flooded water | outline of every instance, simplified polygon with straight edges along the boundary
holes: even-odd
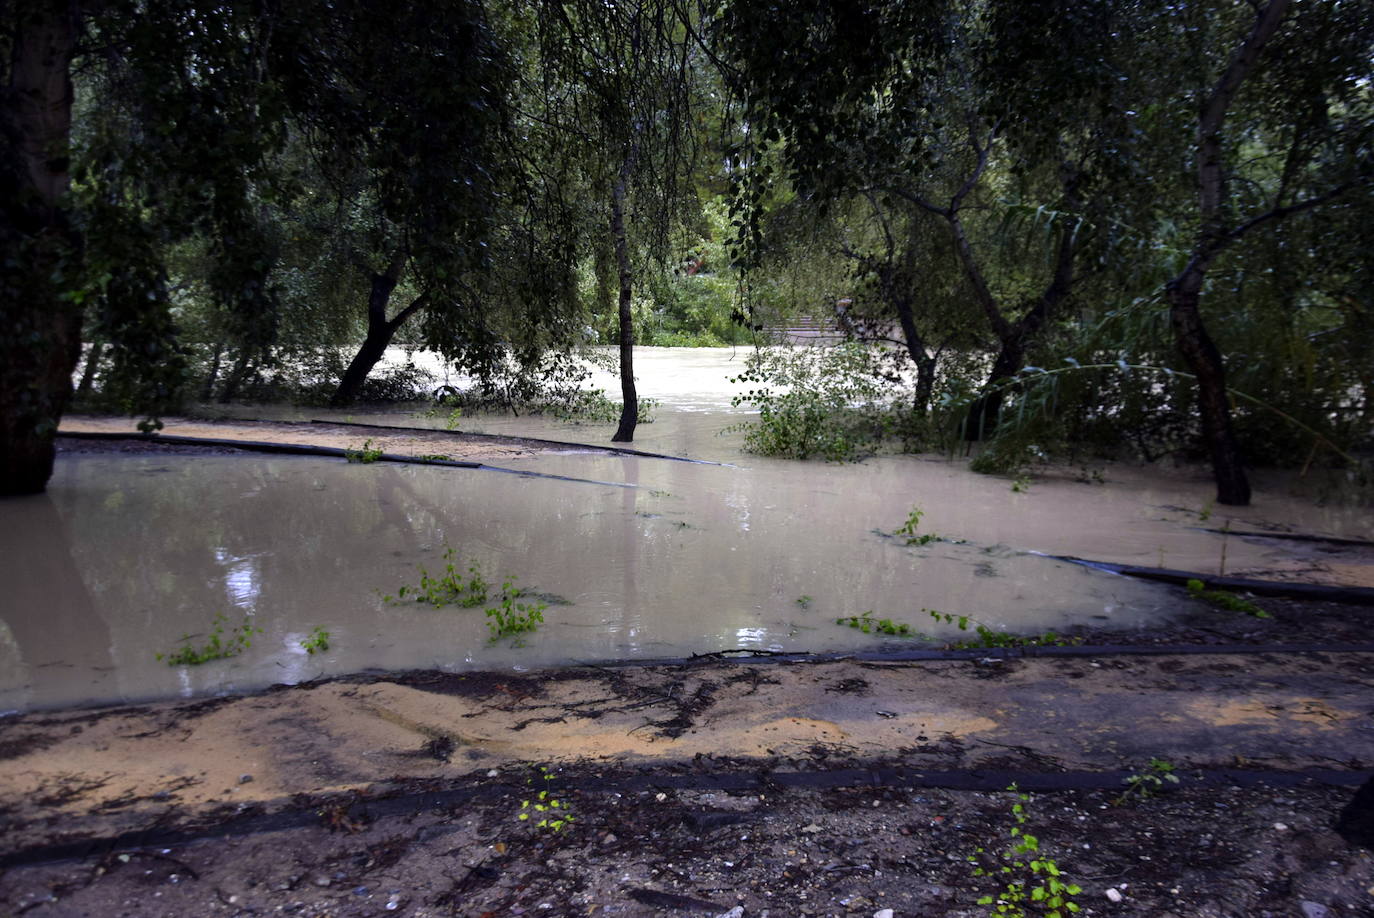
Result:
[[[970,474],[961,462],[899,455],[844,466],[765,460],[743,454],[722,371],[728,352],[658,352],[651,356],[680,375],[675,387],[650,387],[651,358],[639,362],[645,391],[666,401],[658,422],[641,428],[635,447],[729,463],[716,466],[570,450],[502,464],[591,481],[536,479],[489,470],[356,464],[304,457],[63,455],[47,495],[0,502],[0,711],[235,691],[365,669],[533,667],[569,662],[668,657],[738,648],[822,651],[878,647],[884,640],[835,624],[835,618],[873,612],[947,640],[958,635],[924,610],[969,615],[990,627],[1023,633],[1084,623],[1126,628],[1158,623],[1187,603],[1179,591],[1094,571],[1032,554],[1067,554],[1117,562],[1241,573],[1308,564],[1268,541],[1229,539],[1199,529],[1211,485],[1162,470],[1111,469],[1106,486],[1050,476],[1015,494],[1006,480]],[[443,568],[445,547],[497,585],[508,575],[549,602],[545,625],[522,641],[489,641],[484,609],[440,608],[382,598]],[[1369,522],[1361,512],[1313,506],[1261,490],[1255,506],[1235,514],[1236,529],[1282,520],[1311,531],[1367,537]],[[240,656],[199,666],[169,666],[155,655],[176,650],[183,634],[202,646],[218,614],[229,631],[246,623],[263,630]],[[571,426],[536,418],[464,420],[487,431],[604,443],[610,428]],[[916,506],[925,512],[919,528],[944,540],[910,547],[890,535]],[[329,631],[329,650],[311,656],[300,646],[317,627]],[[376,420],[420,423],[391,415]]]

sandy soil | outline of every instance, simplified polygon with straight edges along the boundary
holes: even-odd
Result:
[[[845,661],[772,665],[711,660],[678,665],[558,670],[538,674],[425,672],[341,679],[240,697],[19,716],[0,723],[0,807],[5,823],[0,909],[35,915],[301,915],[720,914],[739,904],[747,914],[977,915],[977,898],[1006,888],[972,868],[999,869],[1015,823],[1007,783],[1065,788],[1034,795],[1025,827],[1082,889],[1083,915],[1358,915],[1374,910],[1374,860],[1330,829],[1374,757],[1374,656],[1367,652],[1180,654],[1161,646],[1159,654],[904,663]],[[1365,611],[1326,606],[1270,624],[1224,617],[1207,630],[1218,640],[1338,639],[1362,621]],[[1125,774],[1141,772],[1155,756],[1174,764],[1184,781],[1171,793],[1117,803]],[[543,789],[575,818],[559,832],[520,820]]]

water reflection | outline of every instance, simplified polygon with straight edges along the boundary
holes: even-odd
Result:
[[[873,639],[834,625],[834,617],[872,610],[917,623],[923,607],[973,613],[995,627],[1055,627],[1109,613],[1116,624],[1135,625],[1161,616],[1172,599],[1156,588],[1007,551],[941,543],[916,551],[875,533],[896,524],[894,492],[910,486],[911,465],[828,467],[779,465],[768,472],[586,453],[538,459],[554,472],[639,485],[627,488],[455,469],[362,465],[306,458],[68,456],[61,463],[47,498],[1,504],[0,551],[7,583],[22,585],[6,599],[3,615],[24,666],[7,668],[0,706],[16,708],[236,690],[370,668],[533,666],[559,662],[682,655],[738,646],[796,650],[871,646]],[[454,546],[462,563],[478,563],[499,591],[500,576],[518,575],[520,585],[572,601],[546,610],[547,624],[521,647],[489,643],[483,611],[384,602],[382,596],[419,580],[417,565],[440,570],[445,545]],[[264,632],[242,656],[200,667],[174,668],[155,660],[184,634],[201,643],[218,613],[226,616],[226,631],[249,621]],[[309,655],[298,645],[317,626],[332,632],[328,653]],[[62,666],[60,675],[44,678],[43,663]],[[48,628],[54,613],[65,617],[61,629]],[[814,598],[805,610],[795,600],[804,593]]]
[[[6,536],[0,544],[0,692],[0,711],[18,710],[47,703],[48,699],[75,695],[94,698],[115,696],[111,629],[97,609],[70,551],[67,530],[50,495],[8,499],[0,504],[0,525]],[[119,491],[105,495],[117,507]]]

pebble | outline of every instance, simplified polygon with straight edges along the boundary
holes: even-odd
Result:
[[[238,779],[238,784],[244,784],[251,783],[254,779],[253,775],[245,773],[240,775]]]
[[[716,916],[716,918],[743,918],[745,913],[743,907],[738,905]]]
[[[801,829],[802,833],[814,834],[823,831],[822,827],[817,824],[813,823],[806,826]]]
[[[1328,918],[1330,911],[1326,906],[1316,902],[1308,900],[1305,900],[1300,903],[1300,907],[1303,914],[1304,918]]]
[[[894,918],[894,910],[890,908],[885,908],[879,910],[874,913],[873,918]]]
[[[1123,900],[1123,896],[1121,892],[1114,888],[1108,888],[1105,893],[1107,898],[1114,903],[1119,903]]]
[[[1279,831],[1284,831],[1288,829],[1288,827],[1285,823],[1281,822],[1276,822],[1273,824],[1273,828]]]

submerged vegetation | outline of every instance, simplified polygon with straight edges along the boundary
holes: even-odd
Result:
[[[1185,585],[1190,597],[1210,604],[1215,607],[1230,611],[1238,612],[1258,618],[1271,618],[1270,613],[1251,602],[1225,590],[1207,589],[1205,583],[1199,579],[1189,579]]]
[[[489,585],[475,561],[463,573],[456,562],[456,549],[446,545],[441,557],[446,564],[440,573],[433,575],[422,565],[417,565],[421,576],[418,586],[401,586],[395,595],[385,595],[382,601],[393,604],[408,600],[427,603],[437,608],[447,605],[456,605],[467,609],[486,603]]]
[[[401,586],[395,595],[385,595],[382,600],[390,605],[410,601],[426,603],[436,608],[452,605],[462,608],[484,607],[492,642],[504,637],[515,637],[535,631],[544,621],[543,613],[549,606],[542,600],[520,601],[531,594],[515,585],[515,577],[507,577],[502,584],[499,594],[493,601],[496,605],[488,606],[490,585],[477,562],[470,563],[465,572],[457,561],[456,549],[446,545],[442,557],[446,565],[442,571],[433,576],[422,564],[418,566],[421,576],[418,586]]]
[[[256,627],[247,616],[242,624],[226,631],[227,617],[222,613],[217,613],[213,620],[212,627],[204,644],[198,647],[186,643],[194,638],[190,635],[185,635],[180,639],[185,645],[174,651],[156,654],[156,660],[167,662],[169,666],[191,666],[238,656],[251,646],[253,635],[263,633],[263,629]]]
[[[968,631],[971,625],[976,637],[943,644],[947,649],[987,649],[1044,646],[1062,646],[1079,643],[1079,639],[1064,637],[1053,631],[1047,631],[1037,635],[1017,635],[994,629],[969,616],[923,609],[936,623],[955,624],[960,631]],[[920,631],[910,624],[886,618],[879,618],[870,610],[857,615],[837,617],[834,623],[858,630],[865,634],[877,634],[911,638],[937,643],[937,639]]]

